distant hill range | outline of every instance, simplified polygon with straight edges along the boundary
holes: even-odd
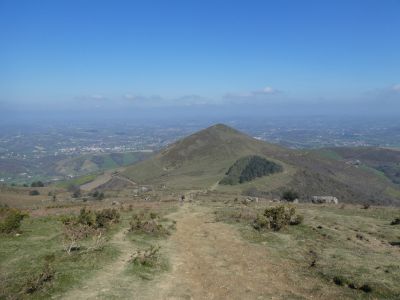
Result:
[[[166,189],[177,190],[214,190],[263,197],[279,197],[285,190],[294,190],[298,192],[302,199],[309,200],[316,195],[329,195],[337,197],[342,202],[400,205],[400,185],[397,179],[399,172],[400,152],[395,150],[374,148],[339,148],[315,150],[293,150],[255,139],[223,124],[217,124],[187,137],[171,145],[151,158],[126,168],[123,175],[140,184],[150,184]],[[255,176],[249,180],[245,180],[236,184],[222,184],[224,179],[232,168],[241,161],[241,172],[248,166],[248,157],[255,157],[264,161],[265,167],[267,162],[276,169],[272,172]]]
[[[28,160],[6,159],[0,159],[0,178],[5,178],[9,177],[19,178],[19,183],[29,183],[36,180],[50,181],[54,178],[60,178],[60,179],[85,175],[119,167],[133,164],[152,155],[152,153],[144,152],[128,152],[124,153],[111,153],[89,154],[81,155],[72,157],[62,156],[48,156],[34,161]],[[32,178],[28,178],[25,174],[33,174]]]

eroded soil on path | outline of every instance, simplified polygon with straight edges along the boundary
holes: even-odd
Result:
[[[314,278],[303,275],[301,282],[297,282],[298,278],[289,262],[281,261],[275,261],[269,257],[267,245],[251,243],[243,239],[235,226],[219,222],[215,222],[212,210],[206,207],[193,204],[186,204],[168,217],[177,221],[177,228],[169,238],[161,243],[163,255],[167,256],[171,266],[169,271],[160,274],[151,280],[144,280],[134,276],[128,276],[124,271],[134,248],[133,244],[124,239],[124,231],[119,232],[111,241],[117,245],[121,252],[120,257],[113,263],[107,266],[85,284],[84,288],[75,290],[67,294],[66,299],[218,299],[338,299],[334,288],[328,288]]]
[[[296,282],[297,277],[293,276],[293,270],[289,263],[281,262],[274,262],[268,255],[268,247],[244,240],[234,226],[214,221],[212,211],[206,207],[196,206],[186,206],[177,213],[177,231],[171,238],[169,249],[172,271],[161,278],[154,287],[150,298],[157,299],[338,299],[332,289],[323,289],[320,283],[311,278],[302,277],[302,282]]]

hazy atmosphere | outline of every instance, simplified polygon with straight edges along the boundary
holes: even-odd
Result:
[[[2,0],[0,4],[0,38],[2,42],[0,53],[0,105],[2,118],[38,115],[58,113],[58,117],[68,117],[71,113],[85,116],[139,118],[144,116],[173,116],[179,114],[205,117],[208,112],[234,116],[256,112],[260,115],[314,114],[395,114],[400,109],[400,41],[397,37],[397,30],[400,26],[400,3],[394,0],[317,1],[128,1],[46,1],[39,2]]]
[[[102,299],[185,300],[400,300],[400,0],[125,0],[0,0],[0,300],[97,300]]]

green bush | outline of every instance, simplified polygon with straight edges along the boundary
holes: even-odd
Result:
[[[130,227],[129,231],[134,232],[139,232],[151,234],[167,234],[169,233],[167,229],[161,224],[159,222],[159,218],[157,214],[153,213],[147,214],[142,213],[140,214],[134,214],[130,222]]]
[[[30,196],[33,196],[40,195],[39,191],[35,190],[31,190],[29,193]]]
[[[38,181],[36,182],[32,182],[31,187],[44,187],[44,183],[42,181]]]
[[[99,211],[95,213],[96,219],[96,227],[101,228],[106,227],[113,223],[118,223],[120,218],[120,216],[119,212],[115,209],[104,209],[101,211]]]
[[[107,227],[111,224],[119,222],[120,216],[119,212],[115,209],[102,209],[104,210],[94,212],[85,208],[81,208],[79,216],[65,216],[60,219],[64,225],[84,225],[89,227],[98,228],[103,228]]]
[[[10,233],[17,232],[19,229],[21,225],[22,220],[28,215],[20,210],[12,208],[0,208],[0,232],[3,233],[9,234]]]
[[[400,223],[400,216],[399,218],[395,218],[391,223],[391,225],[399,225]]]
[[[77,222],[78,223],[83,225],[94,226],[96,225],[96,216],[92,211],[88,210],[85,209],[87,208],[83,208],[80,210],[80,214],[78,215]]]
[[[293,202],[294,200],[299,198],[299,194],[296,191],[292,190],[286,190],[288,191],[284,191],[282,195],[282,199],[287,200],[285,201]]]
[[[295,207],[282,205],[277,207],[266,208],[263,214],[257,216],[253,223],[253,227],[258,230],[265,229],[271,229],[275,231],[279,231],[280,230],[288,225],[297,225],[303,222],[303,217],[299,215],[296,215],[296,211]]]

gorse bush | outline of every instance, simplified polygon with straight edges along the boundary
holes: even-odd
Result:
[[[87,210],[86,208],[82,208],[78,216],[71,216],[63,217],[61,221],[65,224],[79,224],[84,225],[95,228],[103,228],[107,227],[112,224],[118,223],[120,219],[120,213],[115,209],[104,209],[100,211],[95,211]]]
[[[169,232],[160,222],[159,218],[157,214],[152,212],[152,213],[147,214],[143,213],[138,214],[134,214],[130,222],[130,227],[129,231],[134,232],[139,232],[151,234],[169,234]]]
[[[120,218],[120,216],[119,212],[115,209],[109,209],[104,209],[95,213],[96,217],[96,226],[100,228],[109,226],[111,224],[118,223]]]
[[[82,208],[78,216],[71,216],[63,217],[61,221],[64,225],[63,231],[64,243],[64,249],[69,255],[73,251],[81,250],[80,242],[92,235],[93,238],[92,245],[86,249],[86,251],[99,250],[103,248],[105,241],[103,234],[105,230],[112,224],[119,222],[120,216],[119,212],[115,209],[104,209],[100,211],[93,211]]]
[[[18,232],[19,229],[21,225],[22,220],[28,215],[20,210],[13,208],[9,208],[3,207],[5,208],[0,208],[0,233],[4,233],[7,234],[11,233]]]
[[[296,191],[292,190],[286,190],[288,191],[284,191],[282,195],[282,199],[287,200],[285,201],[293,202],[294,200],[299,198],[299,194]]]
[[[148,249],[136,251],[132,256],[130,260],[132,263],[142,265],[153,267],[157,265],[159,261],[159,252],[160,248],[159,246],[155,246],[151,245]]]
[[[299,215],[296,215],[296,211],[295,207],[282,205],[277,207],[266,208],[263,214],[257,216],[253,223],[253,227],[258,230],[265,229],[271,229],[275,231],[279,231],[280,230],[288,225],[297,225],[303,222],[303,217]]]

